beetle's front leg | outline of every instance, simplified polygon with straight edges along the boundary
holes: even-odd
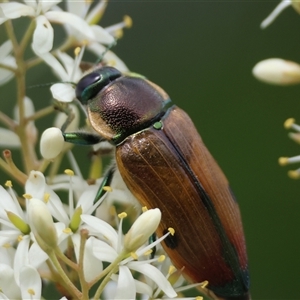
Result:
[[[99,136],[99,135],[86,132],[82,132],[78,131],[80,132],[62,132],[65,142],[66,142],[78,145],[94,145],[101,142],[103,142],[106,140]]]

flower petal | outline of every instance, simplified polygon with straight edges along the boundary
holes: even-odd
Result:
[[[120,71],[121,72],[126,72],[129,70],[123,61],[116,55],[111,51],[107,51],[109,52],[105,53],[105,59],[108,63],[110,65],[114,67]],[[98,43],[94,42],[87,45],[88,50],[89,50],[94,53],[97,57],[101,57],[106,50],[107,50],[106,47]]]
[[[0,233],[0,247],[7,243],[14,243],[17,239],[20,234],[20,232],[19,231],[15,229],[16,230],[1,230]]]
[[[97,239],[96,238],[93,242],[93,253],[99,260],[109,262],[113,262],[116,258],[118,254],[117,253],[111,246],[104,242]]]
[[[98,42],[102,44],[106,44],[108,45],[113,43],[114,41],[114,39],[112,35],[108,33],[105,29],[98,25],[92,25],[91,27],[94,33],[94,35],[96,38],[96,42]]]
[[[48,11],[50,8],[59,3],[63,1],[61,0],[50,0],[52,1],[46,0],[40,0],[39,3],[40,4],[42,8],[42,12],[44,13]]]
[[[114,299],[136,299],[136,289],[134,279],[128,267],[126,266],[119,266],[119,273],[117,287],[116,294]]]
[[[93,31],[87,23],[87,22],[82,19],[76,15],[67,12],[61,11],[49,11],[45,13],[45,17],[50,21],[61,24],[67,24],[71,26],[82,34],[89,40],[95,41],[95,37]]]
[[[11,247],[8,245],[4,246],[6,247],[0,247],[0,264],[4,264],[9,266],[12,267],[13,265],[13,261],[15,254],[16,251],[15,248]],[[1,283],[0,285],[1,287]]]
[[[20,286],[22,295],[22,299],[40,299],[41,297],[41,292],[42,284],[40,276],[37,270],[31,266],[29,265],[25,265],[20,271]]]
[[[131,269],[134,270],[143,274],[153,280],[162,291],[169,297],[176,297],[177,294],[173,288],[170,283],[162,273],[155,267],[149,264],[147,264],[139,262],[130,262],[126,265]]]
[[[57,83],[53,85],[52,85],[50,89],[52,94],[52,97],[55,99],[59,101],[68,103],[74,101],[72,100],[76,99],[75,91],[74,87],[70,84],[64,83]]]
[[[19,276],[21,268],[25,265],[28,265],[29,261],[28,256],[28,254],[30,239],[29,235],[25,235],[27,236],[23,236],[22,240],[19,242],[15,256],[14,261],[14,267],[13,265],[14,272],[14,276],[16,281],[18,285],[20,285]]]
[[[15,201],[14,200],[6,190],[1,186],[0,187],[0,200],[1,198],[0,205],[0,215],[3,219],[7,219],[6,215],[6,211],[8,211],[12,212],[17,215],[21,218],[25,217],[24,216],[23,212],[20,207],[19,203]],[[3,213],[4,211],[4,215]]]
[[[41,200],[44,198],[45,191],[46,187],[46,181],[44,176],[41,172],[37,171],[31,171],[25,185],[25,188],[26,194],[30,194],[32,197],[37,198]]]
[[[35,11],[32,7],[19,3],[15,2],[11,2],[9,3],[0,3],[0,9],[2,10],[3,14],[4,15],[0,15],[1,17],[5,17],[11,19],[20,18],[18,17],[25,16],[33,16],[35,15]]]
[[[9,299],[4,293],[0,292],[0,300],[9,300]]]
[[[63,81],[68,81],[69,79],[69,77],[66,71],[58,60],[50,53],[38,53],[38,54],[51,68],[58,77]]]
[[[9,266],[4,264],[0,264],[0,280],[1,292],[3,292],[7,298],[5,298],[0,296],[0,299],[20,299],[21,294],[18,286],[14,278],[14,270]]]
[[[105,10],[108,3],[109,2],[105,0],[101,0],[95,5],[93,7],[88,13],[88,14],[85,18],[85,19],[88,23],[89,24],[94,24],[98,23],[98,22],[104,13]]]
[[[107,241],[115,249],[117,249],[118,237],[118,235],[114,228],[110,225],[102,220],[99,219],[93,216],[83,214],[81,217],[82,221],[86,223],[88,225],[93,229],[95,230],[94,234],[102,235]]]
[[[84,255],[84,263],[83,261],[85,280],[88,282],[92,281],[97,276],[101,273],[103,269],[103,265],[101,260],[97,259],[94,255],[93,248],[94,240],[97,240],[93,237],[90,237],[87,241],[86,243]]]
[[[36,18],[36,23],[37,25],[33,35],[33,40],[32,47],[35,53],[40,54],[46,53],[50,51],[52,51],[51,50],[53,46],[53,40],[54,36],[53,29],[50,23],[45,16],[41,15]]]
[[[39,247],[37,243],[33,243],[30,248],[29,251],[28,256],[30,265],[35,268],[37,268],[39,267],[49,258],[47,254]]]
[[[72,1],[68,0],[70,1],[66,1],[66,5],[67,9],[68,12],[78,16],[83,19],[84,19],[89,8],[91,4],[90,2],[84,1]]]

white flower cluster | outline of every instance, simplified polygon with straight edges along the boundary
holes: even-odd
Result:
[[[121,220],[116,230],[106,222],[92,215],[99,203],[93,203],[97,190],[93,187],[88,187],[81,195],[75,207],[70,193],[68,207],[64,207],[59,197],[46,182],[45,178],[41,172],[32,171],[25,185],[25,212],[21,207],[13,190],[10,182],[7,182],[8,192],[0,185],[0,222],[2,226],[0,233],[1,253],[0,274],[0,285],[3,299],[41,299],[41,274],[46,278],[51,276],[53,266],[63,279],[67,277],[57,259],[61,260],[75,271],[80,271],[85,284],[93,284],[106,275],[109,280],[116,282],[114,299],[122,295],[127,299],[134,299],[137,292],[153,297],[157,287],[170,297],[175,297],[176,293],[164,275],[152,263],[159,261],[161,257],[149,259],[149,251],[159,243],[164,237],[148,245],[147,241],[156,229],[160,221],[161,214],[158,209],[147,210],[137,219],[124,237],[122,231],[122,221],[125,215],[124,213],[120,215]],[[131,269],[148,277],[155,285],[151,286],[133,279]],[[70,292],[80,298],[82,293],[66,279],[63,285],[70,284]],[[68,253],[72,247],[75,255],[75,262],[70,260],[64,253]],[[70,177],[70,192],[73,189],[72,174],[68,173]],[[106,268],[102,267],[104,261],[112,264]],[[11,247],[18,241],[16,247]],[[99,289],[99,296],[103,290]],[[82,264],[82,270],[78,269]],[[118,269],[119,274],[115,275]]]
[[[258,62],[254,67],[252,71],[253,75],[258,79],[266,83],[284,86],[298,84],[300,84],[300,64],[292,61],[286,60],[279,58],[271,58]],[[261,28],[265,28],[272,23],[279,14],[287,7],[292,6],[299,15],[300,13],[300,2],[297,0],[282,0],[274,10],[261,24]],[[297,132],[289,132],[289,137],[297,143],[300,143],[300,126],[296,123],[294,118],[288,118],[284,123],[284,127],[287,129],[292,129]],[[281,166],[285,166],[289,164],[298,163],[300,162],[300,155],[292,157],[280,157],[278,161]],[[288,176],[293,179],[300,179],[300,168],[297,169],[288,171]]]
[[[0,147],[5,149],[0,160],[0,166],[25,192],[21,198],[19,188],[13,189],[11,181],[5,182],[6,189],[0,184],[0,299],[42,299],[43,287],[52,283],[63,296],[85,300],[90,298],[90,288],[95,287],[94,299],[136,299],[138,295],[142,295],[143,299],[175,298],[179,292],[198,285],[183,286],[184,281],[180,271],[175,270],[159,243],[171,233],[149,243],[149,239],[157,229],[161,218],[160,209],[150,209],[137,216],[140,210],[136,204],[132,204],[132,197],[122,184],[103,188],[107,192],[100,198],[96,196],[103,180],[100,156],[94,157],[88,182],[81,173],[80,167],[72,153],[72,145],[65,145],[60,128],[65,123],[66,115],[73,118],[65,129],[70,131],[78,129],[80,116],[77,106],[69,103],[75,99],[74,87],[85,71],[81,66],[85,49],[102,58],[106,65],[112,65],[122,72],[128,70],[125,64],[109,49],[122,34],[122,30],[131,25],[131,19],[125,16],[122,22],[106,28],[97,25],[105,10],[108,1],[64,1],[24,0],[23,3],[11,1],[0,3],[0,29],[8,38],[0,47],[0,86],[14,79],[18,90],[16,102],[6,94],[9,104],[14,106],[13,118],[0,111],[0,123],[4,125],[0,130]],[[51,105],[36,111],[33,102],[26,94],[26,71],[41,63],[47,64],[62,83],[54,84],[50,89],[60,111],[53,120],[54,127],[49,128],[40,136],[35,121],[54,113],[55,109]],[[118,214],[112,212],[114,200],[133,210],[136,221],[129,220],[131,226],[127,234],[123,235],[123,219],[128,215],[124,213]],[[55,49],[53,43],[55,33],[51,23],[59,23],[67,35],[64,43]],[[14,21],[18,18],[27,18],[28,26],[23,37],[19,41],[14,33]],[[11,152],[14,148],[18,149],[23,163],[21,167],[16,165]],[[61,175],[60,165],[66,157],[75,173],[68,169]],[[23,54],[31,44],[32,55],[28,60]],[[40,154],[36,152],[36,145],[40,140]],[[67,193],[68,197],[58,197],[59,192]],[[74,51],[75,58],[66,53],[70,50]],[[153,248],[157,248],[156,255],[151,254]],[[201,299],[198,297],[185,299]]]

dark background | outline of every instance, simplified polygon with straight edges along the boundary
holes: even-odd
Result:
[[[189,113],[209,149],[225,172],[238,199],[243,218],[248,250],[251,278],[251,293],[253,299],[299,299],[300,262],[298,233],[300,226],[300,190],[299,181],[288,178],[286,174],[288,169],[296,169],[297,166],[282,168],[277,163],[278,157],[299,155],[300,147],[287,138],[287,132],[283,127],[283,122],[290,117],[298,118],[300,112],[297,110],[299,87],[280,87],[268,85],[259,82],[252,77],[251,70],[258,61],[272,57],[280,57],[300,62],[300,48],[299,39],[300,17],[291,7],[285,10],[271,26],[264,30],[260,29],[259,24],[279,2],[275,1],[142,1],[110,1],[102,23],[103,27],[119,22],[126,13],[133,18],[133,27],[125,32],[124,37],[113,50],[120,56],[131,70],[143,74],[166,90],[176,104]],[[6,91],[14,88],[13,82],[4,87],[0,95],[1,99],[5,99]],[[27,94],[38,101],[47,101],[50,99],[39,99],[39,93],[31,90]],[[6,176],[1,175],[1,183],[5,182]],[[38,83],[33,78],[31,84]],[[5,107],[1,104],[4,110],[12,110]]]

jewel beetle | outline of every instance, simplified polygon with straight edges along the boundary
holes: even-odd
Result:
[[[176,267],[183,270],[183,275],[194,282],[209,281],[208,288],[221,299],[250,299],[248,266],[244,235],[239,208],[225,176],[204,144],[191,119],[183,110],[173,104],[167,93],[157,85],[143,77],[134,73],[123,74],[113,67],[101,66],[83,77],[76,86],[76,97],[85,108],[91,125],[97,133],[97,136],[86,133],[64,133],[65,141],[80,144],[92,144],[103,141],[109,141],[115,148],[116,166],[129,190],[142,205],[151,208],[159,208],[162,213],[162,220],[157,231],[158,236],[163,235],[169,227],[175,228],[175,235],[163,241],[163,247]],[[113,176],[113,167],[109,172],[109,177]]]

